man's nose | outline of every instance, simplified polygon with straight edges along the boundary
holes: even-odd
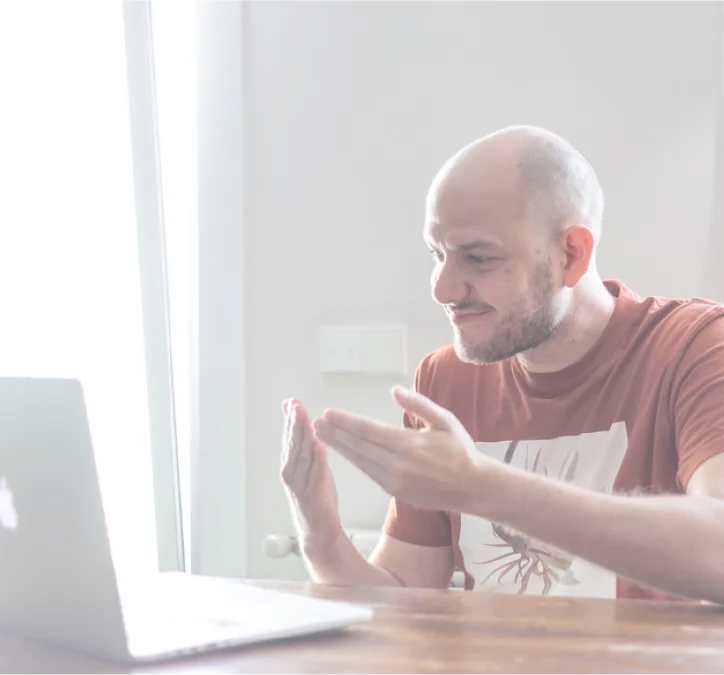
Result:
[[[456,270],[454,266],[446,262],[438,265],[432,275],[431,279],[432,295],[435,301],[442,305],[454,305],[459,303],[463,300],[468,297],[470,289],[467,280]]]

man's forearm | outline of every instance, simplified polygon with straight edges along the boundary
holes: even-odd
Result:
[[[487,469],[481,473],[479,496],[472,498],[468,512],[505,525],[612,571],[637,583],[678,595],[724,604],[724,503],[712,498],[677,495],[663,496],[625,496],[600,494],[506,466],[491,471]]]
[[[401,582],[390,572],[367,561],[354,545],[346,533],[342,530],[332,545],[325,547],[316,547],[312,541],[303,545],[302,554],[309,572],[315,582],[339,585],[384,586],[401,586]]]

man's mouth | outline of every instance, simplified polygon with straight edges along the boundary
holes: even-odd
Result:
[[[489,309],[488,310],[466,311],[461,312],[449,311],[447,312],[451,322],[456,325],[460,325],[476,321],[493,310]]]

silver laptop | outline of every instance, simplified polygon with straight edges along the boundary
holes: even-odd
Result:
[[[181,573],[160,574],[129,592],[119,583],[112,557],[82,388],[77,380],[0,378],[0,631],[36,639],[109,660],[132,663],[158,660],[188,654],[338,629],[373,618],[371,608],[255,588],[236,581]]]

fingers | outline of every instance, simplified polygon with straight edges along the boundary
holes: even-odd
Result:
[[[289,414],[293,405],[297,405],[301,406],[301,402],[298,399],[292,398],[283,401],[282,406],[282,410],[285,416]]]
[[[293,425],[292,416],[285,406],[284,411],[285,416],[284,429],[282,437],[282,465],[286,465],[289,458],[289,452],[291,441],[291,437]]]
[[[311,486],[318,485],[322,478],[322,474],[327,460],[327,454],[326,449],[323,444],[318,441],[310,433],[308,437],[310,440],[310,459],[309,466],[306,478],[306,486]]]
[[[284,429],[282,437],[282,450],[281,454],[282,478],[288,471],[291,451],[293,443],[294,426],[296,414],[292,407],[292,400],[289,399],[283,402],[282,407],[284,418]]]
[[[301,489],[308,479],[310,467],[312,462],[312,453],[311,442],[313,438],[310,422],[305,409],[300,403],[291,400],[286,408],[288,412],[286,418],[286,428],[283,441],[282,464],[282,478],[285,484],[294,490]]]
[[[322,421],[337,430],[343,430],[359,439],[363,439],[384,448],[394,447],[407,439],[411,431],[361,416],[338,410],[326,410]]]
[[[312,429],[310,420],[307,417],[304,422],[303,433],[298,453],[297,464],[295,468],[295,473],[298,479],[298,484],[303,491],[309,486],[312,470],[315,464],[319,464],[319,459],[316,447],[321,445],[315,437]]]
[[[342,426],[338,426],[326,420],[316,419],[311,424],[317,438],[335,448],[343,447],[361,456],[367,457],[376,463],[383,464],[390,458],[390,449],[373,442]]]
[[[426,422],[431,429],[435,429],[449,431],[453,431],[454,422],[450,412],[435,403],[420,393],[410,391],[401,387],[395,387],[393,390],[393,396],[397,403],[407,412]]]
[[[285,446],[285,465],[284,469],[289,476],[293,476],[299,458],[300,448],[304,435],[305,416],[303,408],[297,405],[291,405],[289,413],[287,417],[288,423],[288,429]]]
[[[339,454],[349,461],[382,487],[386,489],[387,466],[366,455],[359,452],[352,447],[337,439],[331,447]],[[314,461],[320,463],[318,459]]]

